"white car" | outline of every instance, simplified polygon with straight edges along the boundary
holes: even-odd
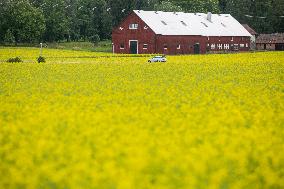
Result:
[[[166,62],[167,60],[165,56],[156,56],[148,60],[149,63],[156,62]]]

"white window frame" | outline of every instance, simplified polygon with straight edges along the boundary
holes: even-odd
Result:
[[[224,49],[223,48],[223,46],[222,48],[223,44],[217,44],[217,48],[220,50]]]
[[[178,44],[177,47],[178,50],[182,49],[181,48],[181,44]]]
[[[146,50],[148,49],[148,44],[143,44],[143,49]],[[144,47],[145,46],[147,47]]]
[[[231,37],[231,41],[234,41],[234,37]]]
[[[246,44],[246,48],[248,48],[249,47],[247,42]]]
[[[119,46],[121,50],[125,49],[125,44],[124,43],[120,43]],[[123,45],[123,47],[120,46]]]
[[[230,49],[230,45],[228,44],[224,44],[224,48],[225,50],[229,50]]]
[[[115,46],[113,42],[112,44],[112,52],[114,55],[115,51]]]
[[[239,49],[239,44],[234,44],[233,48],[235,48],[233,49],[238,51]]]
[[[240,48],[244,48],[245,46],[245,44],[240,44],[239,46]]]
[[[216,46],[215,44],[211,44],[211,50],[214,50]]]
[[[133,24],[129,24],[129,29],[133,30],[137,30],[138,28],[138,24],[136,23],[131,23]]]
[[[164,43],[163,48],[165,50],[169,49],[168,48],[168,44],[166,43]],[[166,46],[166,47],[165,48],[165,46]]]
[[[139,54],[139,45],[138,40],[129,40],[129,51],[130,49],[130,43],[133,41],[137,42],[137,54]]]

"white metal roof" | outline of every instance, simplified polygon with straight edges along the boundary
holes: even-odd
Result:
[[[156,34],[167,35],[190,35],[213,36],[251,36],[251,34],[234,18],[229,14],[212,14],[211,21],[207,20],[207,14],[201,13],[166,12],[158,11],[151,11],[133,10]]]

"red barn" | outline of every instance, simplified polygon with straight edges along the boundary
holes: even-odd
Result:
[[[250,39],[251,35],[238,21],[228,14],[214,14],[173,12],[151,11],[134,10],[131,14],[122,21],[121,24],[114,28],[112,33],[113,49],[113,53],[138,54],[203,54],[209,52],[242,51],[248,51],[250,48]]]

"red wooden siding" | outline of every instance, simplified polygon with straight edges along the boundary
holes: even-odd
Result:
[[[205,39],[207,39],[205,37],[201,36],[166,36],[158,35],[157,38],[157,53],[164,54],[194,54],[194,50],[193,48],[194,44],[195,44],[199,43],[200,47],[200,53],[206,53]],[[167,50],[164,49],[164,44],[167,44]],[[180,49],[177,48],[178,45],[180,45]]]
[[[132,13],[117,27],[113,30],[112,37],[112,39],[114,47],[114,52],[117,53],[130,53],[129,41],[132,40],[138,40],[138,52],[139,54],[143,54],[154,53],[155,51],[155,34],[138,16],[134,13]],[[133,23],[138,24],[138,29],[129,29],[129,24],[135,24]],[[149,45],[147,49],[143,49],[143,47],[144,43],[145,44]],[[124,45],[124,49],[120,49],[120,44],[123,43]],[[120,31],[120,27],[124,29]],[[144,27],[148,27],[145,30]]]
[[[235,51],[237,50],[233,47],[235,46],[239,47],[237,51],[249,51],[250,49],[250,37],[229,37],[223,36],[221,37],[207,37],[206,44],[207,53],[209,51],[213,52],[224,51]],[[225,49],[225,45],[229,45],[229,49]],[[215,45],[215,49],[212,49],[212,44]],[[219,44],[221,48],[217,48]]]

